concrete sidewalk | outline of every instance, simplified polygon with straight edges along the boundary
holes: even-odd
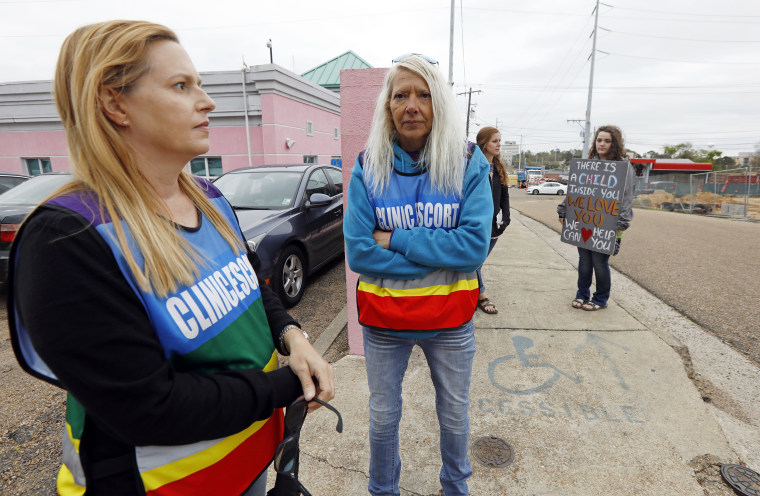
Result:
[[[472,495],[733,495],[733,491],[721,480],[719,470],[722,463],[738,463],[760,472],[760,371],[744,358],[613,269],[612,298],[607,309],[593,313],[570,308],[575,293],[577,249],[560,242],[557,233],[513,210],[512,222],[489,257],[483,270],[488,295],[500,311],[494,317],[478,311],[474,317],[477,344],[470,398],[471,444],[481,438],[495,437],[509,443],[514,460],[504,468],[488,467],[471,456],[474,473],[468,484]],[[347,356],[335,364],[337,395],[332,404],[342,412],[345,432],[335,433],[335,415],[323,408],[308,416],[301,435],[300,479],[314,496],[367,494],[369,457],[368,440],[368,393],[363,357]],[[440,460],[433,388],[423,354],[415,348],[404,382],[404,407],[401,428],[401,495],[438,495]],[[491,460],[501,460],[491,451]]]

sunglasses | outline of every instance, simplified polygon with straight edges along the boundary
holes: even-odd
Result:
[[[431,57],[418,53],[408,53],[397,57],[392,60],[392,63],[395,64],[413,56],[419,57],[426,61],[432,65],[437,65],[440,63]]]
[[[284,423],[285,423],[284,438],[277,448],[274,459],[274,466],[276,473],[289,479],[296,484],[303,495],[312,496],[309,492],[298,480],[298,465],[300,432],[308,412],[308,406],[309,402],[302,398],[295,401],[287,407]],[[342,434],[343,424],[340,412],[333,406],[316,398],[311,399],[334,412],[338,418],[336,431]]]

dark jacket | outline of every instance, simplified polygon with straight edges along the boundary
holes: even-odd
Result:
[[[509,196],[508,187],[501,183],[498,168],[493,167],[493,174],[491,178],[491,186],[493,199],[494,213],[492,220],[492,224],[491,237],[497,237],[502,234],[505,229],[510,223],[510,217]],[[502,225],[498,227],[497,217],[500,210],[502,214]]]

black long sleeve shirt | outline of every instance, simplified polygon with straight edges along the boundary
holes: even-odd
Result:
[[[299,380],[288,367],[267,373],[257,370],[232,370],[208,374],[175,372],[171,369],[143,306],[123,275],[108,246],[99,234],[75,214],[43,207],[25,225],[18,249],[13,292],[20,318],[29,333],[36,350],[65,387],[86,410],[85,429],[80,446],[80,456],[88,472],[88,462],[129,455],[137,445],[178,445],[227,436],[243,430],[254,421],[269,417],[275,408],[285,406],[302,393]],[[287,313],[271,290],[260,280],[262,298],[275,345],[280,331],[287,325],[296,323]],[[113,495],[115,487],[126,484],[125,495],[139,493],[139,476],[135,473],[115,473],[116,478],[97,482],[88,479],[88,494],[99,494],[99,488]],[[259,264],[255,254],[248,254],[256,271]]]

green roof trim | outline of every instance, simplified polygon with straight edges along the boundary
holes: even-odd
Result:
[[[373,68],[370,64],[350,50],[302,74],[301,76],[325,88],[335,88],[340,87],[340,71],[346,69],[356,69]]]

